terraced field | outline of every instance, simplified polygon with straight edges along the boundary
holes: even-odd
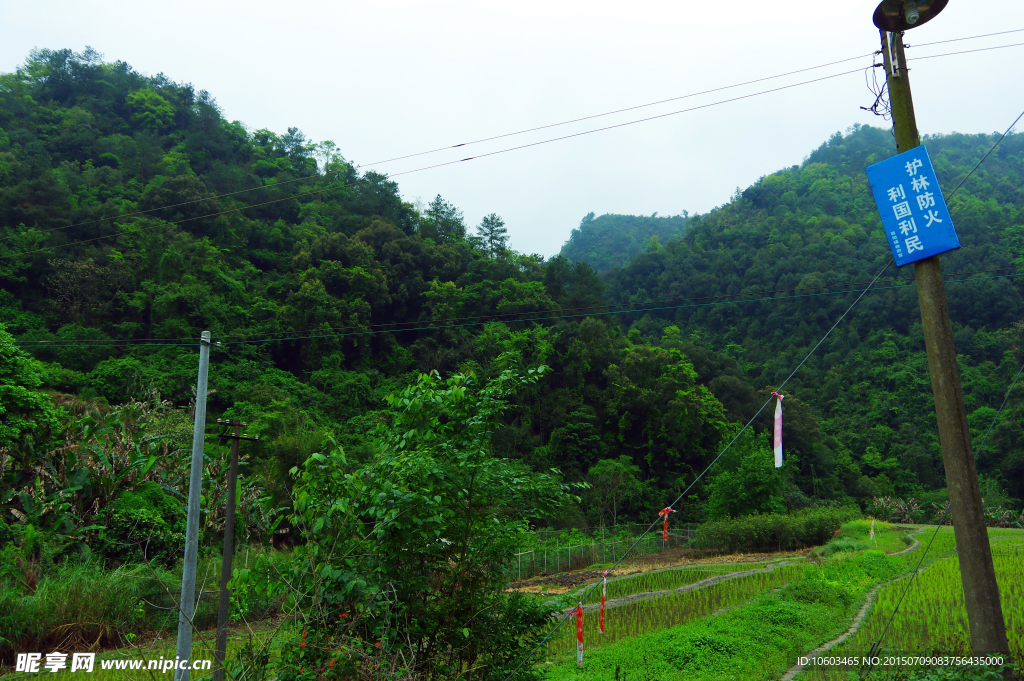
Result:
[[[697,584],[702,580],[731,576],[724,572],[711,573],[706,570],[682,570],[644,575],[609,583],[609,593],[613,584],[617,586],[617,596],[609,604],[606,616],[606,627],[603,636],[599,630],[599,608],[595,605],[585,608],[584,623],[584,637],[591,649],[623,640],[695,621],[724,608],[738,605],[761,593],[801,578],[805,566],[797,564],[781,564],[768,569],[764,567],[731,571],[735,573],[752,573],[684,591],[662,590],[652,592],[648,587],[653,584],[663,585],[667,589],[675,589]],[[575,628],[563,626],[563,631],[552,641],[548,651],[551,658],[556,658],[565,651],[571,651],[574,660],[576,648]],[[588,602],[600,604],[600,593],[595,590]]]
[[[829,650],[829,655],[866,650],[880,633],[911,572],[917,565],[924,547],[915,545],[908,549],[910,529],[879,525],[875,541],[868,541],[864,521],[848,524],[836,539],[806,561],[770,566],[701,566],[655,572],[609,581],[605,635],[598,632],[599,591],[586,598],[584,621],[584,665],[577,667],[575,629],[571,620],[551,641],[541,663],[552,681],[564,678],[617,679],[637,675],[662,681],[728,679],[760,680],[781,679],[800,657],[848,632],[857,613],[865,612],[856,632]],[[936,537],[924,566],[885,640],[889,649],[928,651],[966,649],[966,626],[952,531],[944,530]],[[1013,652],[1020,656],[1024,631],[1024,532],[993,531],[993,545]],[[797,679],[845,679],[846,675],[810,668],[798,672]],[[926,544],[931,532],[926,527],[919,535]]]
[[[890,618],[892,623],[882,639],[881,655],[897,653],[924,655],[970,655],[969,635],[958,558],[953,552],[954,538],[951,528],[944,528],[929,553],[937,554],[914,580],[895,617],[893,612],[907,586],[908,576],[881,587],[875,606],[861,628],[844,643],[830,651],[830,655],[842,656],[862,653],[881,637]],[[991,544],[1011,653],[1018,660],[1024,657],[1024,530],[990,530]],[[801,680],[845,679],[836,670],[813,669],[796,677]],[[927,536],[922,535],[923,543],[927,544]]]

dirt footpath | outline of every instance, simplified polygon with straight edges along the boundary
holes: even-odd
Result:
[[[810,549],[787,552],[719,555],[705,555],[701,557],[691,549],[677,548],[654,554],[650,554],[628,559],[613,570],[608,572],[609,577],[619,577],[671,568],[704,565],[708,566],[767,562],[781,559],[806,557]],[[592,583],[604,574],[604,569],[587,569],[578,571],[551,574],[543,573],[539,576],[511,583],[511,590],[532,593],[563,594],[584,583]]]

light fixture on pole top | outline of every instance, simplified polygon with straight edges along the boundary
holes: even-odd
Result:
[[[901,32],[920,26],[933,18],[941,12],[947,4],[948,0],[883,0],[876,9],[873,15],[873,23],[880,29],[891,32]]]

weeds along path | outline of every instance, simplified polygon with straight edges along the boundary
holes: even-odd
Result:
[[[851,622],[851,626],[841,635],[825,643],[808,653],[807,657],[815,657],[823,654],[832,648],[842,643],[859,630],[878,593],[883,587],[906,578],[906,573],[891,580],[878,584],[869,591],[862,606]],[[915,535],[927,531],[923,529],[908,535],[912,542],[906,549],[889,554],[895,556],[904,555],[913,552],[922,545]],[[792,681],[804,668],[804,664],[797,664],[792,667],[781,677],[780,681]]]
[[[823,644],[809,653],[807,657],[814,657],[822,655],[833,647],[843,642],[858,631],[870,608],[879,590],[886,585],[901,578],[877,585],[868,592],[865,602],[851,622],[851,626],[841,635],[830,641]],[[781,677],[780,681],[792,681],[804,668],[804,664],[797,664],[792,667]]]
[[[610,609],[660,597],[692,591],[725,581],[760,573],[768,573],[780,566],[801,562],[793,560],[774,563],[764,567],[718,575],[690,584],[673,589],[657,591],[647,591],[611,599],[606,601],[606,609]],[[581,606],[585,612],[600,609],[600,603]],[[562,610],[568,614],[576,609],[576,605]]]

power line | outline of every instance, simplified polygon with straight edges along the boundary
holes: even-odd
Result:
[[[733,300],[726,299],[748,296],[862,286],[870,282],[851,283],[789,289],[764,290],[745,293],[635,303],[591,306],[542,311],[446,318],[331,328],[320,334],[314,334],[314,330],[293,331],[283,335],[274,332],[218,335],[215,339],[242,338],[235,341],[219,340],[221,345],[247,344],[342,337],[354,335],[424,331],[499,323],[515,323],[535,321],[545,321],[614,314],[638,314],[654,311],[734,304],[781,301],[825,295],[841,295],[849,291],[829,291],[777,297],[768,297]],[[143,338],[139,339],[63,339],[15,342],[17,346],[42,348],[87,347],[195,346],[196,340],[191,338]],[[972,277],[960,279],[945,279],[945,283],[961,283],[994,279],[1015,278],[1023,273],[983,277]],[[943,278],[985,273],[1015,271],[1015,267],[945,274]],[[915,279],[906,279],[904,284],[873,287],[875,291],[907,288],[916,285]],[[667,303],[709,301],[701,303],[673,305]],[[614,307],[625,307],[629,309],[594,311]],[[388,327],[405,327],[413,324],[420,326],[409,328],[383,328]],[[555,314],[574,312],[580,314]],[[254,336],[270,336],[261,339]],[[549,315],[540,317],[528,315]]]
[[[567,120],[482,138],[456,144],[413,153],[372,162],[365,165],[373,166],[459,148],[485,142],[552,128],[640,109],[711,93],[717,92],[784,77],[854,60],[869,56],[874,53],[837,60],[774,75],[669,98]],[[42,234],[85,226],[111,220],[137,216],[168,209],[210,201],[255,191],[266,190],[298,182],[315,180],[321,177],[327,178],[326,172],[323,176],[303,177],[277,182],[272,185],[266,185],[213,195],[199,199],[147,209],[119,215],[113,218],[101,218],[65,226],[56,227],[35,231]],[[927,59],[1018,46],[1024,43],[1015,44],[920,57],[914,59]],[[1024,29],[1016,29],[1011,31],[920,44],[918,47],[949,42],[959,41],[1023,31]],[[363,182],[355,182],[336,188],[340,189],[354,187]],[[623,124],[630,125],[659,117],[655,116],[650,118]],[[583,133],[584,134],[621,126],[609,126],[609,127]],[[575,136],[571,135],[548,141],[555,141]],[[482,155],[477,158],[503,152],[507,150]],[[267,204],[263,203],[250,205],[245,207],[253,207]],[[469,158],[451,162],[456,163],[473,159]],[[421,168],[410,172],[418,172],[429,168]],[[72,245],[83,242],[73,242],[65,245]],[[402,175],[407,173],[397,173],[392,176]],[[680,111],[664,115],[674,115]],[[8,241],[14,237],[5,237]],[[512,148],[522,148],[533,145]],[[289,198],[297,198],[298,195]],[[726,102],[735,100],[725,100]],[[694,109],[683,110],[689,111]]]
[[[288,341],[328,339],[405,332],[428,331],[478,326],[494,323],[510,323],[533,322],[624,314],[636,314],[668,310],[725,305],[734,305],[759,302],[774,302],[830,295],[842,295],[850,291],[827,291],[819,293],[810,293],[787,296],[661,306],[636,309],[614,310],[568,314],[550,314],[546,316],[524,316],[513,319],[493,319],[488,316],[467,318],[481,320],[461,323],[433,324],[410,328],[373,329],[365,327],[346,327],[360,330],[313,334],[298,336],[279,336],[215,342],[216,346],[249,345]],[[154,338],[152,342],[133,342],[129,340],[105,341],[101,339],[69,339],[65,342],[59,339],[52,341],[18,341],[14,344],[21,347],[52,348],[81,347],[85,348],[170,346],[193,347],[197,342],[173,342],[184,339],[168,339],[167,343]],[[955,280],[947,280],[946,283],[960,283],[1023,276],[1024,272],[986,277],[977,277]],[[909,283],[889,286],[874,286],[873,291],[909,288],[917,284],[913,279]],[[540,311],[520,314],[525,315],[546,314]]]
[[[332,336],[363,335],[374,333],[388,333],[400,331],[411,331],[448,328],[459,326],[477,325],[499,321],[504,321],[494,318],[508,315],[491,315],[473,318],[469,317],[398,323],[391,324],[391,326],[415,323],[421,324],[425,323],[432,324],[438,321],[449,321],[469,319],[488,319],[489,321],[472,324],[451,324],[444,326],[430,326],[410,329],[369,330],[365,327],[354,334],[340,333]],[[102,345],[100,340],[93,344],[89,339],[76,340],[70,341],[82,345],[63,345],[59,342],[41,341],[33,343],[50,347],[112,347],[154,345],[191,345],[195,343],[167,343],[163,342],[145,343],[133,342],[129,340]],[[618,314],[690,307],[703,306],[698,305],[680,305],[672,307],[650,308],[601,312],[540,318],[535,317],[515,319],[508,321],[539,321],[553,319],[610,314]],[[988,151],[975,165],[953,190],[943,197],[948,201],[991,154],[1024,115],[1023,111],[993,144]],[[269,342],[277,340],[296,340],[331,337],[332,335],[323,335],[319,336],[293,336],[262,340],[253,340],[247,342]],[[714,298],[736,297],[744,295],[762,295],[770,293],[789,292],[805,289],[796,288],[771,291],[755,292],[749,292],[745,294],[731,294]],[[829,295],[842,292],[833,292],[821,294],[809,294],[802,296],[789,296],[782,298],[774,298],[737,301],[729,301],[734,303],[751,302],[760,302],[766,300],[778,300],[815,295]],[[1002,268],[998,269],[951,274],[942,276],[961,276],[965,274],[973,274],[1012,270],[1017,268]],[[658,301],[642,304],[653,305],[668,302],[700,300],[706,298],[692,298],[690,299],[676,299],[676,301]],[[860,284],[842,284],[822,287],[808,287],[808,290],[850,286],[855,286]],[[1003,275],[1003,277],[988,277],[959,280],[964,281],[997,278],[1012,278],[1018,275]],[[594,307],[576,308],[574,310],[590,310],[613,306],[592,306]],[[875,290],[903,287],[907,285],[884,287]],[[154,341],[179,339],[147,339]],[[704,303],[703,305],[712,305],[725,303]],[[958,283],[958,280],[950,280],[948,283]],[[370,329],[374,326],[390,326],[388,325],[370,325]],[[28,343],[15,343],[19,345],[24,345]],[[228,342],[233,345],[239,342]]]
[[[849,313],[860,301],[878,279],[895,262],[891,258],[870,283],[799,363],[785,380],[774,391],[779,393]],[[713,460],[667,508],[673,509],[723,456],[739,438],[753,423],[774,398],[772,395]],[[562,616],[558,623],[504,680],[509,681],[548,641],[573,614]],[[659,515],[611,567],[606,572],[614,570],[641,541],[648,534],[662,521]],[[580,599],[581,605],[597,587],[599,582],[592,585]]]
[[[988,151],[956,186],[949,194],[946,198],[947,202],[956,192],[989,156],[1024,115],[1024,110],[1004,132]]]
[[[366,164],[373,165],[390,162],[462,147],[484,142],[546,129],[652,106],[756,83],[796,74],[866,57],[875,53],[868,53],[766,77],[656,101],[554,123],[478,139],[471,141],[391,158]],[[1009,31],[920,44],[918,47],[949,42],[973,39],[1022,31],[1022,28]],[[933,55],[927,58],[947,55]]]
[[[1006,31],[959,38],[936,41],[911,45],[904,45],[905,49],[913,47],[922,47],[926,46],[960,41],[1013,33],[1024,31],[1024,28],[1020,29],[1014,29]]]
[[[797,366],[786,379],[774,392],[781,392],[781,390],[822,344],[839,324],[860,301],[884,272],[895,262],[891,258],[870,283],[840,317]],[[715,464],[737,440],[740,436],[759,416],[772,400],[774,396],[768,399],[756,413],[719,454],[668,508],[672,508],[682,500],[689,491]],[[564,623],[570,619],[571,615],[565,615],[558,623],[541,641],[527,657],[522,660],[512,673],[507,676],[505,681],[509,681],[522,667],[537,652]],[[1024,370],[1024,366],[1022,366],[1006,394],[1002,404],[987,432],[978,451],[983,448],[988,436],[994,426],[1006,404],[1013,389]],[[622,562],[625,558],[660,521],[660,516],[645,531],[624,553],[608,571],[612,570]],[[581,605],[597,587],[597,582],[588,589],[580,600]],[[1005,132],[993,145],[989,152],[975,167],[975,170],[1001,141],[1006,134]],[[916,575],[934,539],[934,534],[914,573]],[[947,506],[939,526],[936,530],[937,534],[945,520],[949,507]],[[881,636],[877,643],[872,646],[872,656],[881,642]],[[950,198],[960,185],[943,198]],[[899,606],[898,604],[892,616],[894,618]],[[906,596],[906,590],[900,600]],[[893,621],[891,617],[889,624]],[[885,630],[882,635],[884,638]],[[977,457],[977,451],[974,456]],[[910,580],[913,581],[913,575]]]
[[[1024,43],[1017,43],[1013,44],[1010,44],[985,48],[981,48],[934,55],[929,55],[921,57],[908,58],[908,61],[917,61],[934,58],[959,55],[964,54],[1002,49],[1024,45]]]
[[[913,572],[909,581],[877,641],[873,643],[868,657],[873,657],[879,648],[899,609],[922,565],[939,531],[944,524],[952,504],[947,504],[941,517],[938,525]],[[951,192],[945,195],[944,199],[948,201],[975,171],[990,155],[1024,114],[1022,113],[993,144],[989,150]],[[975,461],[987,441],[988,437],[1003,411],[1012,392],[1024,369],[1023,364],[1010,386],[1001,405],[973,457]],[[873,672],[874,664],[861,668],[859,677],[863,678]]]

